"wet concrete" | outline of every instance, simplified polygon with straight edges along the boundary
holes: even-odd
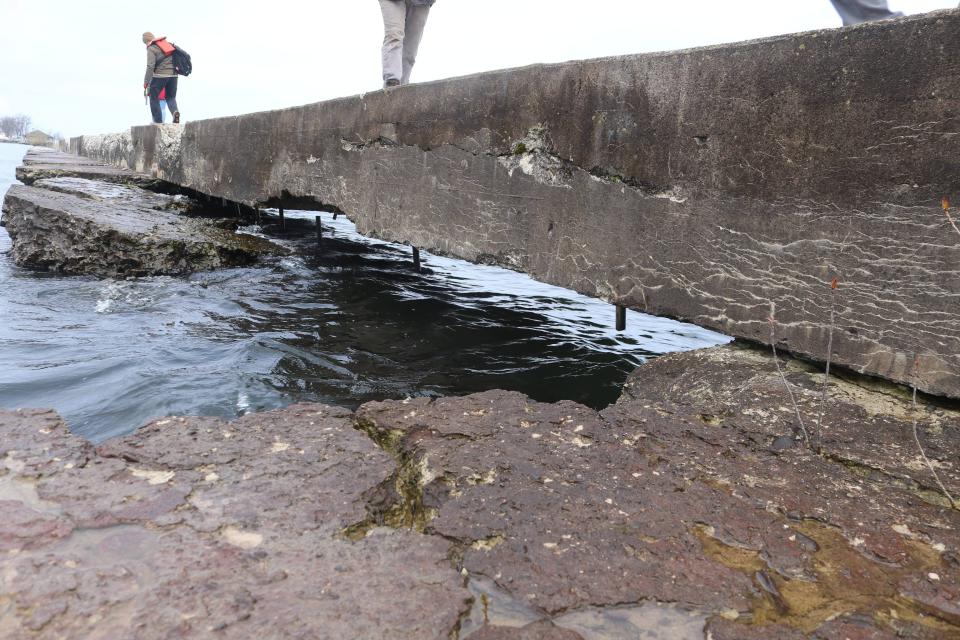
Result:
[[[200,210],[200,204],[185,197],[159,194],[142,189],[143,177],[56,153],[30,151],[23,167],[30,175],[17,175],[33,186],[11,186],[4,200],[2,221],[13,241],[12,258],[20,266],[67,274],[83,274],[107,277],[162,275],[182,275],[198,271],[252,264],[262,257],[286,253],[281,247],[262,238],[235,233],[236,224],[186,214]]]
[[[823,456],[796,441],[796,411],[768,353],[737,345],[663,357],[637,370],[619,402],[601,413],[571,402],[542,404],[516,393],[494,391],[463,397],[368,403],[355,412],[305,404],[229,422],[207,418],[166,418],[96,449],[69,434],[55,413],[40,411],[1,412],[4,518],[0,530],[0,627],[17,639],[72,636],[203,637],[217,629],[224,637],[439,637],[553,639],[939,638],[960,637],[960,511],[949,505],[906,437],[916,415],[919,440],[950,493],[960,493],[955,453],[960,437],[960,410],[922,400],[914,415],[906,390],[871,380],[830,378],[822,423]],[[820,399],[819,376],[805,362],[782,362],[803,419],[816,422]]]

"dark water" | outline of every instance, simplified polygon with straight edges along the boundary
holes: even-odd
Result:
[[[4,253],[10,248],[10,237],[0,228],[0,407],[54,407],[64,415],[74,431],[94,441],[129,432],[154,417],[175,414],[233,416],[312,400],[353,407],[369,400],[424,395],[455,395],[496,388],[517,390],[544,402],[570,398],[598,408],[614,402],[628,373],[652,355],[721,343],[726,337],[689,325],[630,312],[626,333],[613,331],[613,307],[499,268],[482,267],[425,254],[425,274],[412,272],[408,248],[369,240],[356,234],[350,222],[323,214],[329,239],[321,256],[310,253],[313,213],[302,213],[283,240],[306,250],[303,256],[276,260],[263,266],[201,274],[185,279],[162,277],[125,281],[44,275],[17,268]],[[0,144],[0,193],[5,193],[26,147]]]

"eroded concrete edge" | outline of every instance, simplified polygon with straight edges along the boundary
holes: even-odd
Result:
[[[72,150],[154,175],[206,194],[248,204],[307,200],[346,212],[362,233],[477,262],[492,263],[529,273],[536,279],[650,313],[678,318],[759,342],[776,341],[782,349],[824,361],[831,341],[833,363],[951,397],[960,397],[960,236],[955,237],[940,207],[941,198],[960,192],[958,41],[960,12],[942,12],[919,18],[674,53],[622,57],[495,72],[277,111],[189,123],[183,127],[138,127],[120,136],[74,138]]]

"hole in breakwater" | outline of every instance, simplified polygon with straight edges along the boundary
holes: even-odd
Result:
[[[130,432],[154,418],[175,414],[208,415],[229,418],[309,400],[353,408],[369,401],[414,396],[457,395],[500,388],[522,392],[539,401],[575,400],[599,409],[617,400],[626,376],[647,359],[663,353],[725,343],[725,336],[678,322],[631,313],[626,333],[616,334],[609,305],[496,267],[479,266],[423,252],[423,273],[413,270],[410,248],[361,236],[347,217],[323,213],[323,248],[318,252],[313,211],[286,210],[286,231],[271,238],[289,248],[293,255],[271,258],[253,266],[202,273],[183,278],[160,277],[104,280],[36,273],[12,264],[10,237],[0,228],[0,360],[8,364],[0,395],[1,406],[51,406],[63,415],[73,431],[95,442]],[[20,157],[0,158],[0,191],[11,182]],[[245,232],[272,236],[271,225],[246,227]]]

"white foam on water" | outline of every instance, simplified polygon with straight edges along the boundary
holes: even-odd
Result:
[[[113,303],[122,297],[122,291],[117,281],[109,281],[100,289],[99,298],[96,302],[95,308],[95,312],[99,314],[108,313],[113,309]]]
[[[241,415],[245,415],[248,411],[250,407],[250,402],[249,397],[246,392],[240,391],[238,394],[236,405],[238,411]]]

